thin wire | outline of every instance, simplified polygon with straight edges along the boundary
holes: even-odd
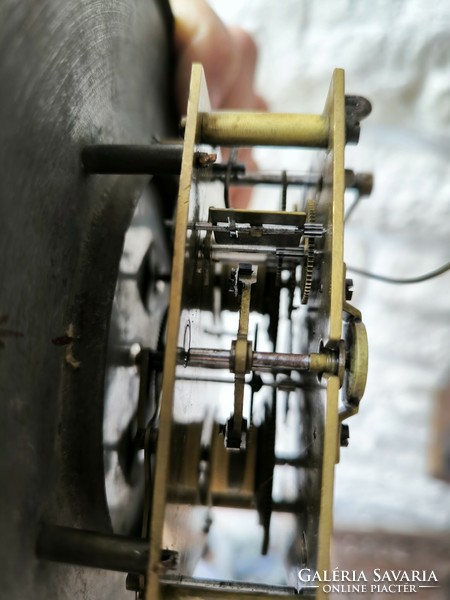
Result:
[[[436,270],[416,277],[402,279],[400,278],[394,278],[369,272],[358,268],[348,266],[347,270],[359,275],[380,281],[385,283],[398,284],[413,284],[423,282],[441,275],[450,270],[450,262],[448,262]]]
[[[345,214],[344,218],[344,222],[347,222],[349,218],[354,211],[360,203],[361,197],[359,193]]]
[[[439,268],[426,274],[410,278],[395,278],[369,272],[365,270],[348,266],[347,270],[356,274],[382,282],[392,284],[413,284],[423,282],[439,276],[450,270],[450,261]],[[358,195],[344,216],[344,221],[345,223],[358,205],[361,199],[361,195]]]

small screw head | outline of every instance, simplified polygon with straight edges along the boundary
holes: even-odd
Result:
[[[349,278],[348,277],[345,281],[345,299],[349,302],[352,298],[353,294],[353,280]]]
[[[343,423],[341,424],[340,437],[340,446],[343,447],[347,447],[349,444],[349,440],[350,436],[349,427],[347,424]]]

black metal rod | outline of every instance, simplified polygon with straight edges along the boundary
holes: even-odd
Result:
[[[301,467],[308,467],[311,463],[311,458],[308,456],[302,456],[294,458],[285,457],[279,456],[275,456],[275,465],[282,466],[290,466],[298,468]]]
[[[320,186],[322,177],[318,174],[310,174],[302,175],[291,173],[284,176],[282,172],[252,172],[246,173],[245,170],[234,168],[228,175],[226,169],[227,164],[214,164],[210,169],[206,169],[200,173],[201,181],[220,181],[224,183],[228,180],[229,185],[238,186],[271,185],[285,186],[315,187]],[[357,190],[363,196],[370,195],[373,187],[373,177],[371,173],[356,173],[349,169],[345,169],[345,188]]]
[[[111,145],[91,145],[84,147],[81,154],[83,167],[86,173],[95,174],[138,174],[161,175],[179,175],[181,168],[181,163],[183,147],[181,144],[124,145],[115,144]]]
[[[284,181],[281,173],[271,173],[257,172],[243,173],[240,171],[234,171],[229,177],[229,185],[240,186],[269,185],[281,185],[285,182],[290,186],[316,187],[320,180],[320,175],[301,175],[289,174]],[[211,170],[202,172],[201,176],[201,180],[210,181],[218,181],[225,182],[227,179],[227,173],[215,167],[220,165],[214,165]]]
[[[148,541],[142,539],[94,532],[50,525],[43,525],[39,533],[37,543],[37,557],[53,561],[123,572],[145,573],[148,565],[149,547]]]

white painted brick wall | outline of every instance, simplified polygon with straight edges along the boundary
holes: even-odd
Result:
[[[275,111],[320,112],[333,68],[345,67],[348,92],[367,96],[373,102],[373,114],[365,124],[359,146],[348,149],[348,166],[359,170],[369,170],[375,173],[375,188],[371,198],[364,201],[349,221],[346,242],[346,261],[350,264],[380,273],[403,277],[422,273],[441,265],[450,259],[450,4],[446,2],[383,0],[368,2],[345,0],[257,0],[221,2],[214,0],[212,4],[227,22],[238,23],[253,32],[261,49],[257,85]],[[355,277],[355,304],[362,310],[370,340],[370,369],[366,395],[359,415],[351,420],[351,447],[342,451],[341,463],[337,471],[335,514],[337,526],[376,527],[410,531],[450,529],[450,486],[429,478],[427,471],[427,453],[431,432],[430,423],[435,391],[450,377],[450,273],[433,281],[413,286],[390,286]],[[271,151],[259,152],[263,168],[276,168]],[[286,164],[292,165],[294,159],[286,158]]]

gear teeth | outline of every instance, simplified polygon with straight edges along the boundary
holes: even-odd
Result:
[[[315,238],[304,234],[305,260],[305,264],[303,265],[300,284],[301,298],[301,304],[307,304],[311,292],[314,266],[314,258]],[[315,202],[313,200],[309,200],[307,204],[306,217],[306,224],[314,224],[316,220]]]
[[[307,304],[310,294],[312,286],[313,271],[314,263],[314,252],[309,249],[306,258],[306,265],[303,267],[306,272],[304,277],[302,277],[301,285],[302,289],[301,304]]]

